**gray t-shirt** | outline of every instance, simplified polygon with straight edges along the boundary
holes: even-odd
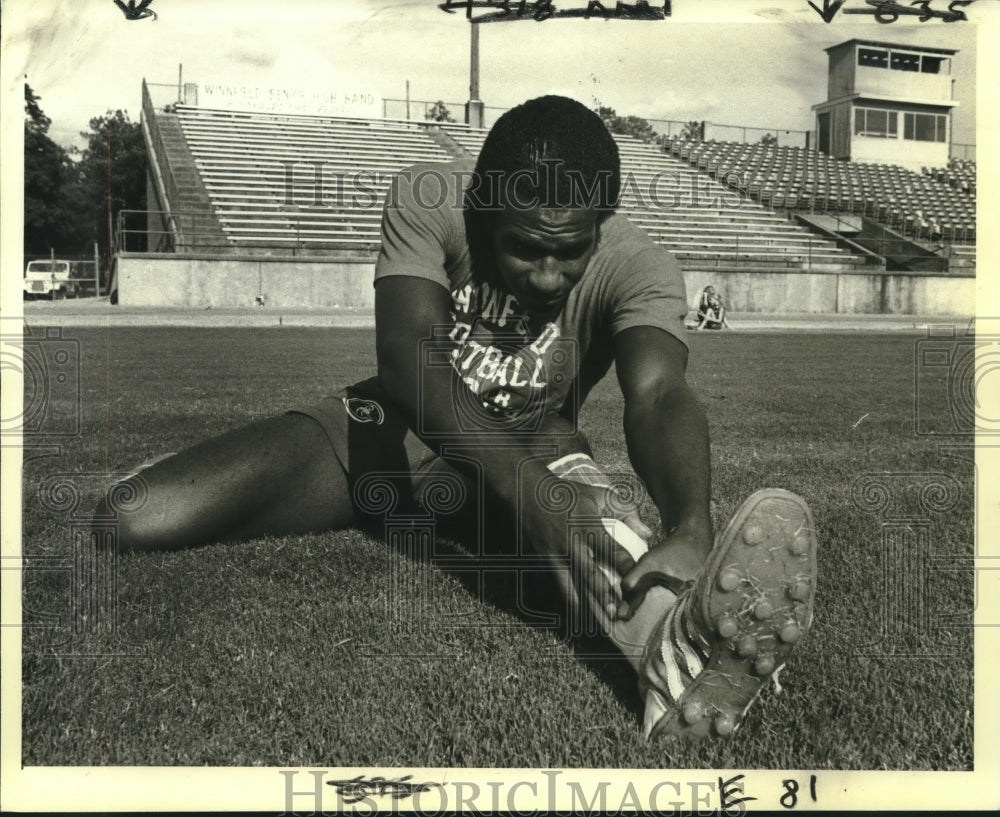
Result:
[[[452,296],[451,326],[443,328],[454,345],[450,360],[478,402],[498,413],[521,412],[528,403],[545,402],[546,410],[573,415],[591,389],[607,372],[613,360],[612,337],[629,327],[650,326],[664,330],[685,344],[684,320],[688,310],[684,283],[677,259],[617,213],[600,224],[597,246],[582,278],[571,292],[559,317],[542,327],[532,327],[518,301],[501,287],[474,278],[463,210],[463,192],[472,174],[469,162],[456,162],[416,165],[401,172],[393,182],[383,211],[380,254],[376,265],[375,280],[400,275],[422,277],[445,286]]]

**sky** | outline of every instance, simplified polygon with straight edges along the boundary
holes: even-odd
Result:
[[[4,57],[13,76],[25,76],[53,122],[49,134],[62,145],[83,144],[79,135],[92,117],[120,107],[139,120],[141,82],[176,84],[181,65],[184,82],[235,84],[260,88],[347,87],[385,98],[404,99],[408,80],[412,99],[463,102],[469,97],[469,28],[462,13],[447,14],[433,2],[393,2],[389,0],[284,0],[270,3],[254,0],[151,0],[158,19],[127,21],[112,0],[4,0],[3,9]],[[811,106],[826,99],[827,47],[854,37],[958,49],[954,67],[956,109],[953,122],[953,142],[975,143],[977,24],[878,25],[872,18],[841,13],[827,26],[805,0],[673,0],[673,17],[662,21],[553,20],[479,25],[481,61],[480,98],[489,106],[506,108],[543,93],[559,93],[649,119],[698,120],[755,127],[808,131],[814,126]],[[586,0],[555,0],[555,8],[585,8]],[[845,8],[865,6],[862,0],[849,0]]]

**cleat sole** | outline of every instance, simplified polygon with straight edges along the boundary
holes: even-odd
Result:
[[[750,496],[718,537],[716,544],[691,593],[691,617],[708,642],[706,665],[675,702],[666,699],[666,710],[648,732],[651,739],[663,736],[726,737],[737,730],[742,717],[775,671],[785,664],[794,647],[805,636],[812,621],[816,570],[816,539],[813,518],[805,502],[795,494],[777,489],[765,489]],[[655,670],[663,664],[651,661],[641,685],[655,683]],[[729,574],[738,575],[740,583],[730,588]],[[691,723],[686,714],[697,711],[702,716]]]

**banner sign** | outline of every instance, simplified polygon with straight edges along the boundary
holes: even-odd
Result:
[[[201,107],[231,110],[369,118],[382,118],[382,97],[366,90],[350,89],[335,86],[327,89],[279,88],[267,88],[222,84],[205,83],[198,85],[194,98],[188,93],[187,103]]]

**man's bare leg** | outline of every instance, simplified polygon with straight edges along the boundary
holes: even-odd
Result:
[[[628,621],[614,621],[590,599],[586,600],[588,611],[604,633],[638,673],[645,647],[654,630],[677,598],[673,590],[663,586],[656,586],[647,591],[647,597]],[[549,464],[549,470],[563,479],[601,487],[611,487],[612,481],[593,460],[588,447],[584,451],[564,456]],[[648,544],[623,522],[609,519],[603,521],[605,534],[612,540],[619,556],[616,561],[620,566],[623,553],[635,561],[648,549]],[[620,595],[619,583],[621,576],[615,566],[606,562],[601,565],[601,569]],[[570,596],[571,606],[580,605],[579,591],[564,579],[560,584],[565,594]]]
[[[127,486],[137,492],[138,499],[126,509],[115,510],[106,497],[98,506],[97,517],[116,516],[120,550],[125,551],[172,550],[222,541],[240,540],[263,536],[313,532],[351,526],[355,520],[347,478],[320,424],[302,414],[285,414],[232,431],[166,458],[126,480]]]

